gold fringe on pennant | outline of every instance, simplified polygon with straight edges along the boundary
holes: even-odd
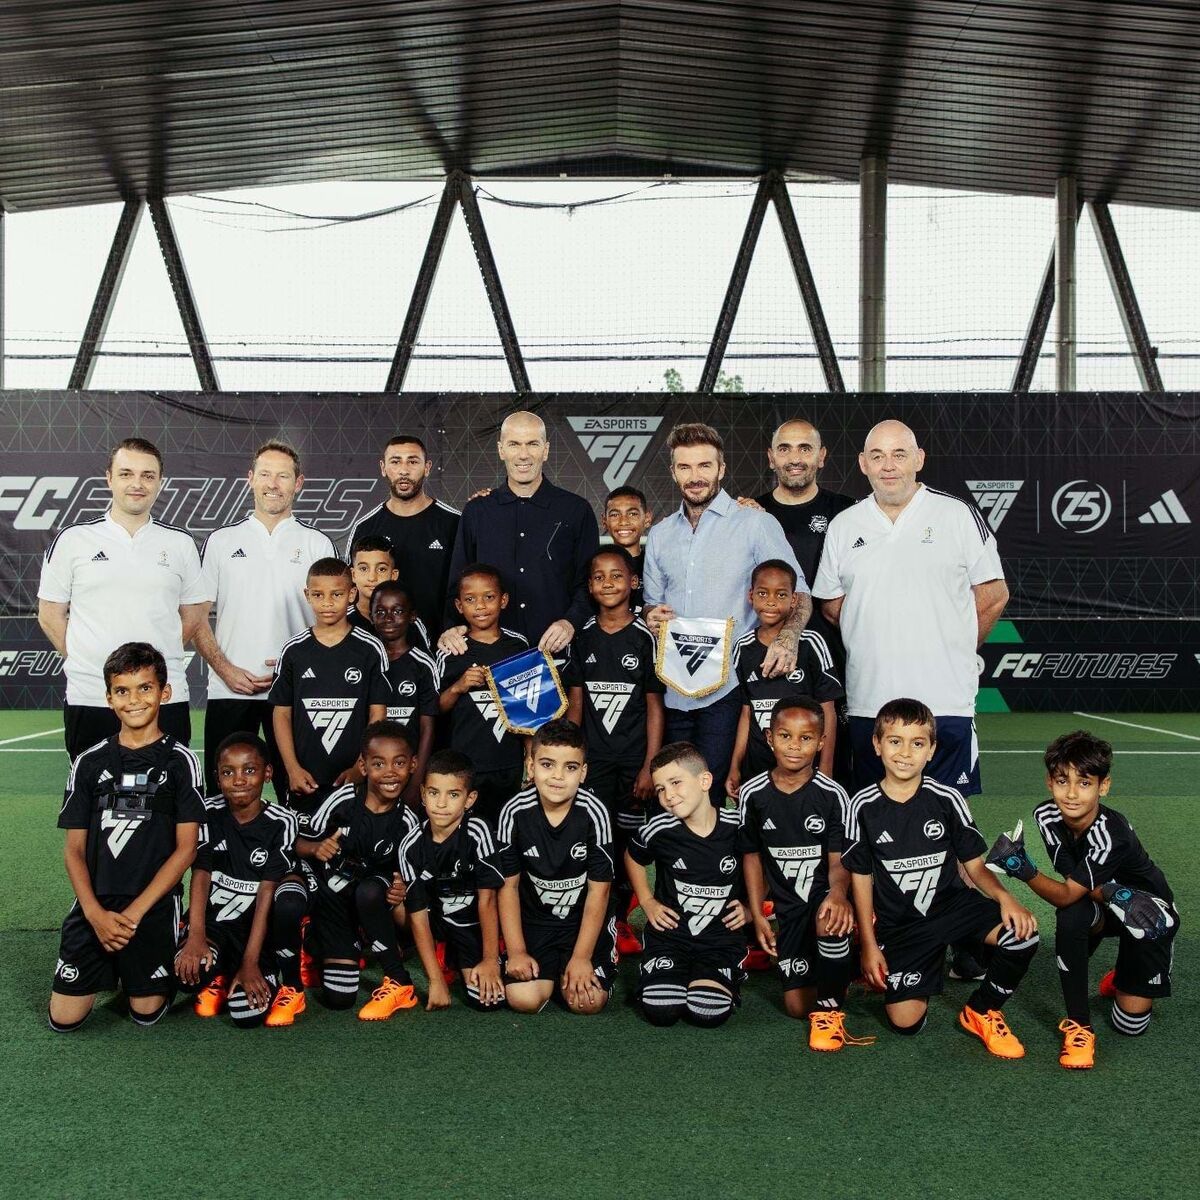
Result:
[[[732,635],[735,620],[731,617],[724,620],[725,628],[722,645],[722,667],[719,680],[714,684],[695,691],[689,690],[664,674],[664,662],[667,649],[667,641],[669,622],[664,622],[660,627],[657,643],[655,666],[656,674],[661,681],[678,693],[689,698],[702,698],[720,690],[728,680],[731,665]]]
[[[486,666],[488,686],[501,718],[509,732],[523,736],[531,736],[538,732],[536,728],[520,727],[512,724],[503,705],[491,668]],[[539,650],[548,667],[560,699],[559,707],[548,720],[553,720],[562,716],[568,708],[568,699],[552,657],[543,650]]]

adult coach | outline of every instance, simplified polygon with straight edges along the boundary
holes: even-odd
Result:
[[[266,702],[276,660],[284,643],[312,622],[304,594],[307,569],[315,560],[335,555],[328,536],[294,518],[293,503],[304,482],[299,455],[290,445],[274,440],[262,444],[254,454],[247,479],[254,510],[244,520],[214,531],[205,542],[201,562],[210,603],[194,635],[195,647],[210,667],[205,720],[204,759],[207,794],[216,794],[216,751],[222,740],[233,732],[261,733],[271,752],[277,796],[284,794],[287,778],[275,743],[271,708]],[[215,633],[209,625],[208,613],[215,606]]]
[[[544,421],[533,412],[519,411],[508,415],[501,426],[497,449],[506,471],[506,483],[468,501],[463,510],[449,572],[453,580],[468,563],[485,562],[500,569],[510,598],[502,623],[551,654],[565,648],[592,612],[586,586],[586,565],[599,547],[597,518],[584,498],[553,485],[543,474],[550,448]],[[458,654],[465,651],[465,627],[456,622],[439,640],[439,648]]]
[[[807,582],[777,520],[754,507],[741,506],[721,487],[726,471],[722,439],[714,428],[701,423],[675,425],[667,440],[672,476],[682,495],[680,508],[650,529],[644,555],[643,582],[646,606],[643,617],[656,634],[671,617],[735,617],[734,642],[755,626],[749,597],[751,574],[757,563],[779,558],[796,568],[798,603],[764,659],[763,674],[771,678],[794,670],[799,639],[812,607]],[[734,672],[718,692],[696,700],[667,689],[666,742],[691,741],[699,749],[712,772],[714,804],[723,798],[741,706]]]
[[[443,628],[452,555],[461,515],[458,510],[426,493],[425,487],[433,465],[422,439],[412,434],[397,434],[386,443],[380,462],[380,473],[391,491],[387,500],[361,517],[352,529],[346,544],[345,559],[350,560],[352,548],[357,538],[368,535],[385,536],[392,545],[393,557],[403,582],[432,642]]]
[[[937,717],[937,748],[927,773],[969,795],[981,791],[974,714],[978,682],[976,653],[1006,606],[1008,595],[995,539],[979,512],[964,500],[917,482],[926,458],[910,428],[897,420],[878,423],[868,434],[858,463],[873,493],[832,519],[813,590],[828,620],[840,627],[847,654],[847,696],[856,788],[866,786],[883,776],[870,740],[875,714],[886,701],[911,696],[926,703]]]
[[[104,517],[61,529],[46,552],[39,584],[38,623],[55,649],[64,656],[67,685],[64,710],[65,744],[71,758],[119,730],[119,721],[107,705],[102,663],[115,648],[128,641],[148,642],[166,658],[171,699],[160,708],[159,727],[186,744],[191,733],[184,648],[203,619],[208,600],[195,543],[185,531],[153,521],[150,513],[163,483],[163,458],[155,444],[132,436],[119,442],[111,454],[105,477],[113,500]]]

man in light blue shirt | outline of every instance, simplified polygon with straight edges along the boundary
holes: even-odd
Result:
[[[749,595],[753,567],[768,559],[782,559],[797,571],[797,605],[764,659],[763,672],[768,678],[794,671],[799,637],[812,610],[807,582],[778,521],[759,509],[740,506],[721,486],[726,470],[721,436],[709,426],[699,423],[676,425],[668,439],[672,476],[682,492],[681,508],[650,529],[645,550],[643,580],[646,608],[642,615],[655,633],[673,616],[722,618],[734,616],[734,641],[756,626]],[[689,741],[697,746],[713,774],[712,802],[721,804],[742,703],[732,670],[726,684],[714,694],[696,700],[667,689],[666,741]]]

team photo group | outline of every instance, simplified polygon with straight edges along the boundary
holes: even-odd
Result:
[[[421,437],[400,433],[383,445],[379,466],[388,494],[338,545],[292,512],[305,481],[300,449],[265,441],[247,465],[252,512],[204,542],[151,516],[168,466],[152,442],[128,436],[111,451],[105,471],[112,504],[102,518],[60,529],[46,550],[38,591],[38,623],[66,663],[65,740],[71,763],[59,820],[74,903],[64,918],[48,1004],[52,1030],[78,1030],[101,994],[119,988],[136,1025],[156,1025],[175,1007],[242,1026],[291,1027],[314,1002],[377,1022],[417,1007],[535,1014],[551,1003],[591,1016],[610,1006],[621,960],[636,962],[631,1002],[650,1025],[718,1027],[735,1015],[750,972],[769,971],[815,1052],[872,1043],[847,1029],[847,991],[882,1005],[884,1034],[918,1035],[948,979],[964,991],[957,1023],[992,1055],[1017,1060],[1026,1050],[1003,1016],[1045,936],[1059,973],[1060,1065],[1088,1069],[1097,1061],[1096,991],[1116,1035],[1144,1035],[1156,1000],[1169,996],[1178,915],[1169,884],[1123,815],[1108,805],[1113,749],[1086,730],[1063,730],[1028,781],[1038,848],[1023,829],[980,831],[968,798],[982,791],[975,721],[979,650],[1009,599],[995,533],[971,502],[921,483],[925,455],[912,428],[890,419],[872,427],[858,455],[866,496],[857,500],[822,487],[822,432],[800,418],[763,433],[775,487],[759,497],[737,496],[718,429],[677,423],[664,445],[679,507],[657,514],[635,486],[615,486],[600,511],[551,481],[551,442],[539,415],[514,411],[500,425],[497,448],[504,481],[475,493],[460,512],[431,493],[434,463]],[[193,747],[186,648],[208,664],[202,746]],[[1039,930],[1029,892],[1054,910],[1053,930]],[[1114,966],[1090,973],[1090,957],[1105,943]]]

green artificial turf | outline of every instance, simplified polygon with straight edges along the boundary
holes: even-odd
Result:
[[[791,1197],[1131,1197],[1184,1195],[1200,1170],[1194,1048],[1198,1006],[1195,992],[1196,772],[1200,767],[1200,718],[1157,714],[1118,719],[1175,731],[1174,735],[1061,715],[994,715],[980,720],[986,794],[972,805],[987,838],[1029,813],[1043,793],[1037,751],[1055,734],[1084,723],[1112,738],[1119,752],[1110,803],[1126,813],[1174,886],[1185,923],[1176,944],[1175,997],[1161,1003],[1145,1038],[1121,1039],[1101,1022],[1097,1069],[1069,1073],[1056,1066],[1061,1006],[1048,909],[1019,889],[1043,919],[1044,944],[1021,990],[1005,1011],[1029,1050],[1020,1063],[993,1059],[954,1022],[970,986],[952,983],[932,1004],[928,1030],[913,1040],[888,1034],[878,998],[855,996],[848,1005],[850,1031],[880,1037],[874,1046],[818,1056],[806,1050],[806,1026],[786,1019],[773,975],[752,976],[740,1011],[719,1031],[650,1028],[628,1006],[633,971],[625,964],[608,1012],[586,1020],[552,1009],[533,1017],[415,1010],[374,1026],[314,1002],[293,1029],[237,1032],[223,1019],[201,1022],[182,1006],[150,1031],[131,1027],[114,998],[105,998],[80,1033],[54,1036],[43,1020],[60,922],[70,901],[55,820],[67,766],[59,735],[2,743],[62,724],[55,713],[3,713],[0,717],[0,999],[5,1109],[0,1131],[5,1192],[12,1196],[397,1197]],[[1112,960],[1108,945],[1095,959],[1095,978]]]

